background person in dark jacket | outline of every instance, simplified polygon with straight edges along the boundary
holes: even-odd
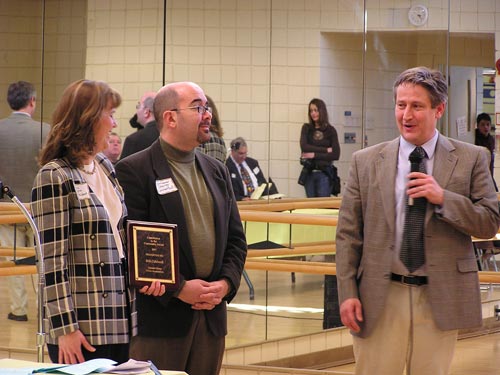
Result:
[[[485,113],[482,113],[477,116],[476,122],[477,126],[475,130],[475,145],[482,146],[486,148],[490,151],[490,171],[495,187],[495,189],[498,193],[498,189],[494,178],[494,170],[495,148],[495,137],[490,133],[491,129],[491,118],[489,114]]]
[[[155,119],[153,109],[154,98],[156,94],[155,92],[146,92],[141,98],[136,107],[137,122],[143,126],[144,128],[140,131],[133,133],[126,137],[123,145],[123,149],[121,154],[120,159],[142,150],[150,146],[159,137],[159,133]]]
[[[137,295],[139,334],[132,339],[130,356],[136,359],[153,361],[159,368],[184,371],[191,375],[218,375],[221,366],[227,331],[227,312],[226,303],[233,299],[239,286],[246,256],[246,242],[228,171],[222,163],[196,150],[198,144],[208,141],[211,115],[203,89],[191,82],[176,82],[164,86],[157,94],[154,105],[155,115],[160,129],[160,138],[148,148],[122,160],[115,166],[120,183],[124,189],[129,219],[177,224],[179,229],[179,266],[181,287],[177,292],[169,291],[161,298]]]
[[[234,192],[237,200],[249,200],[254,190],[259,186],[267,182],[257,160],[247,156],[248,152],[247,142],[242,137],[238,137],[230,142],[231,153],[226,161],[226,165],[230,173]],[[263,193],[263,195],[277,194],[278,192],[275,184],[273,183],[270,189],[266,188]]]

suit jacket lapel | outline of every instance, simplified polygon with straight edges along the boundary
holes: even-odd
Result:
[[[232,181],[236,180],[238,185],[239,191],[234,193],[237,193],[242,196],[245,195],[244,192],[245,187],[244,186],[242,180],[239,176],[239,166],[235,164],[235,163],[231,157],[228,157],[227,162],[227,167],[230,173],[235,175],[235,176],[234,180],[232,176],[231,177]]]
[[[175,191],[167,194],[159,195],[159,199],[162,206],[157,208],[162,210],[169,223],[175,223],[178,225],[179,233],[179,238],[178,236],[180,250],[186,258],[192,270],[193,274],[195,274],[195,265],[187,232],[187,225],[185,219],[181,196],[179,191]],[[178,188],[177,184],[162,149],[159,141],[158,140],[153,143],[151,153],[153,170],[157,180],[172,179]]]
[[[206,184],[213,198],[214,212],[215,234],[216,236],[214,266],[209,279],[211,279],[216,276],[213,272],[217,273],[220,268],[216,266],[222,263],[224,255],[224,251],[220,251],[223,247],[221,240],[225,237],[227,237],[227,233],[223,233],[222,230],[227,219],[225,209],[225,204],[229,198],[222,193],[228,190],[225,187],[225,180],[221,178],[220,174],[216,168],[214,163],[211,163],[197,151],[196,154],[196,162],[200,165],[200,169],[203,175]]]
[[[454,152],[455,148],[447,139],[441,135],[439,135],[437,145],[436,144],[435,156],[433,166],[433,176],[438,184],[442,187],[445,187],[448,183],[453,173],[456,164],[458,160]]]
[[[377,156],[377,160],[375,166],[377,183],[380,188],[381,199],[384,209],[384,213],[383,215],[391,232],[394,232],[395,228],[395,204],[396,206],[395,197],[395,183],[397,168],[399,145],[399,138],[396,139],[388,143],[386,147],[380,151],[380,152]]]
[[[437,183],[443,188],[447,186],[456,166],[458,159],[454,152],[455,148],[448,140],[447,138],[439,134],[434,157],[433,170],[432,174]],[[426,214],[426,224],[430,219],[434,211],[428,207]]]

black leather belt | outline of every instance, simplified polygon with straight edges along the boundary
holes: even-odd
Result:
[[[404,275],[401,275],[392,273],[391,276],[391,280],[394,281],[407,285],[419,286],[428,284],[428,280],[427,276]]]

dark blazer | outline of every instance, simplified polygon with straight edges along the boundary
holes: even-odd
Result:
[[[31,212],[39,231],[45,270],[45,323],[48,328],[47,343],[58,344],[58,337],[80,329],[92,345],[100,345],[128,343],[131,335],[136,333],[135,291],[127,289],[121,261],[107,213],[96,196],[89,187],[90,198],[79,198],[76,187],[85,183],[82,173],[65,159],[56,159],[43,166],[36,176],[32,192]],[[110,161],[101,154],[97,154],[96,160],[103,168],[120,199],[123,209],[123,215],[118,228],[125,248],[125,237],[123,229],[123,221],[127,212],[123,199],[123,192],[117,181]],[[130,311],[127,302],[128,298],[131,303]],[[133,328],[130,332],[130,321]]]
[[[226,160],[226,165],[229,171],[234,192],[237,201],[241,201],[246,195],[245,192],[245,188],[239,172],[239,165],[238,167],[230,156]],[[252,172],[256,176],[259,186],[268,182],[265,178],[257,160],[246,156],[245,160]],[[278,192],[276,185],[274,183],[269,190],[269,193],[267,188],[264,190],[263,195],[277,194]]]
[[[489,157],[483,148],[439,135],[435,151],[432,176],[444,190],[444,203],[441,208],[428,203],[425,221],[425,254],[428,278],[428,298],[436,326],[442,330],[469,328],[481,325],[481,306],[477,264],[470,236],[489,238],[496,234],[500,223],[497,199],[488,167]],[[340,303],[349,298],[359,298],[362,304],[364,317],[359,336],[366,337],[372,332],[384,307],[389,287],[394,247],[395,229],[395,181],[397,170],[399,143],[399,138],[354,153],[340,210],[336,236],[336,256],[338,287]]]
[[[159,133],[156,121],[151,121],[141,130],[133,133],[129,135],[125,138],[122,151],[120,157],[122,159],[128,156],[144,149],[150,146],[153,142],[159,138]]]
[[[180,192],[176,191],[162,195],[158,194],[156,182],[170,178],[175,179],[164,154],[159,139],[148,148],[122,160],[115,166],[118,178],[125,192],[125,199],[130,219],[147,221],[173,223],[178,224],[180,282],[196,278],[195,264],[187,232],[187,227]],[[213,199],[216,246],[213,270],[206,281],[215,281],[223,278],[228,280],[232,287],[230,293],[223,302],[210,311],[204,311],[209,329],[215,336],[224,336],[227,332],[227,320],[226,303],[232,300],[239,286],[246,256],[246,241],[228,172],[222,163],[211,157],[197,151],[195,156],[197,165],[202,173]],[[168,292],[160,298],[138,294],[137,299],[139,326],[139,335],[159,337],[179,337],[187,334],[192,322],[194,312],[191,306],[174,297],[174,292]]]

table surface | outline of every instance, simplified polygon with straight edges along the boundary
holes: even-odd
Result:
[[[33,368],[43,368],[52,366],[57,366],[56,364],[48,363],[42,363],[29,361],[19,360],[6,358],[4,359],[0,359],[0,369],[10,369]],[[165,375],[188,375],[187,373],[180,371],[171,371],[161,370],[161,373]],[[151,370],[144,375],[155,375]]]

